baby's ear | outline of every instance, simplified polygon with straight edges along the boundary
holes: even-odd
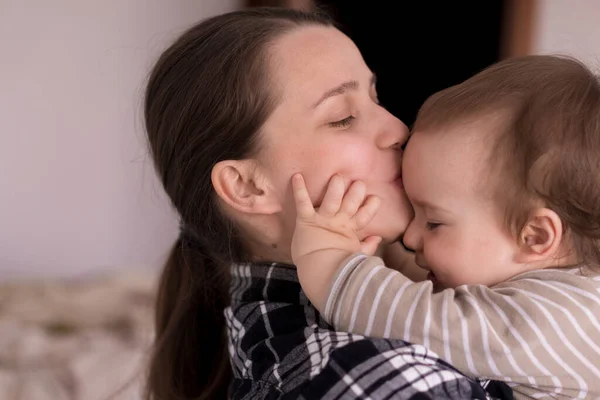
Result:
[[[553,211],[547,208],[537,208],[531,212],[527,221],[523,227],[519,235],[519,240],[520,250],[516,261],[523,264],[541,261],[558,257],[563,237],[563,225],[559,216]]]

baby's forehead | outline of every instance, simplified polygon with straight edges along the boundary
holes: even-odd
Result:
[[[473,169],[477,166],[473,164],[480,164],[488,159],[494,144],[494,136],[489,128],[482,124],[471,124],[455,124],[433,130],[413,132],[406,147],[405,157],[413,157],[424,162],[435,165],[441,165]]]
[[[404,172],[405,180],[410,187],[411,179],[432,186],[432,191],[457,193],[463,196],[475,196],[488,195],[495,182],[495,175],[490,167],[490,160],[494,144],[493,135],[480,131],[487,127],[475,124],[458,124],[448,128],[444,128],[434,131],[414,132],[410,139],[405,152]]]

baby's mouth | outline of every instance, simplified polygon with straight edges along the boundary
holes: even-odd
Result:
[[[430,271],[427,276],[427,279],[431,281],[432,281],[433,284],[435,284],[437,283],[437,279],[435,275],[432,271]]]

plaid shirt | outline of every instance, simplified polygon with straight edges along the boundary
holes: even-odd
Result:
[[[264,263],[232,266],[231,305],[225,312],[228,327],[229,347],[234,377],[230,390],[231,399],[388,399],[392,398],[411,399],[491,399],[491,393],[500,398],[512,398],[512,391],[503,383],[493,382],[487,386],[487,392],[480,383],[465,376],[423,346],[410,344],[403,341],[367,338],[354,334],[333,331],[309,302],[300,287],[295,268],[289,265]]]

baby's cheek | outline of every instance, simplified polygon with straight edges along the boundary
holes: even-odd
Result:
[[[445,277],[453,284],[462,279],[461,276],[466,273],[466,269],[462,267],[464,260],[460,252],[457,251],[451,243],[445,243],[442,241],[438,240],[431,243],[426,244],[425,251],[429,253],[428,262],[431,268],[437,271],[436,273]]]

